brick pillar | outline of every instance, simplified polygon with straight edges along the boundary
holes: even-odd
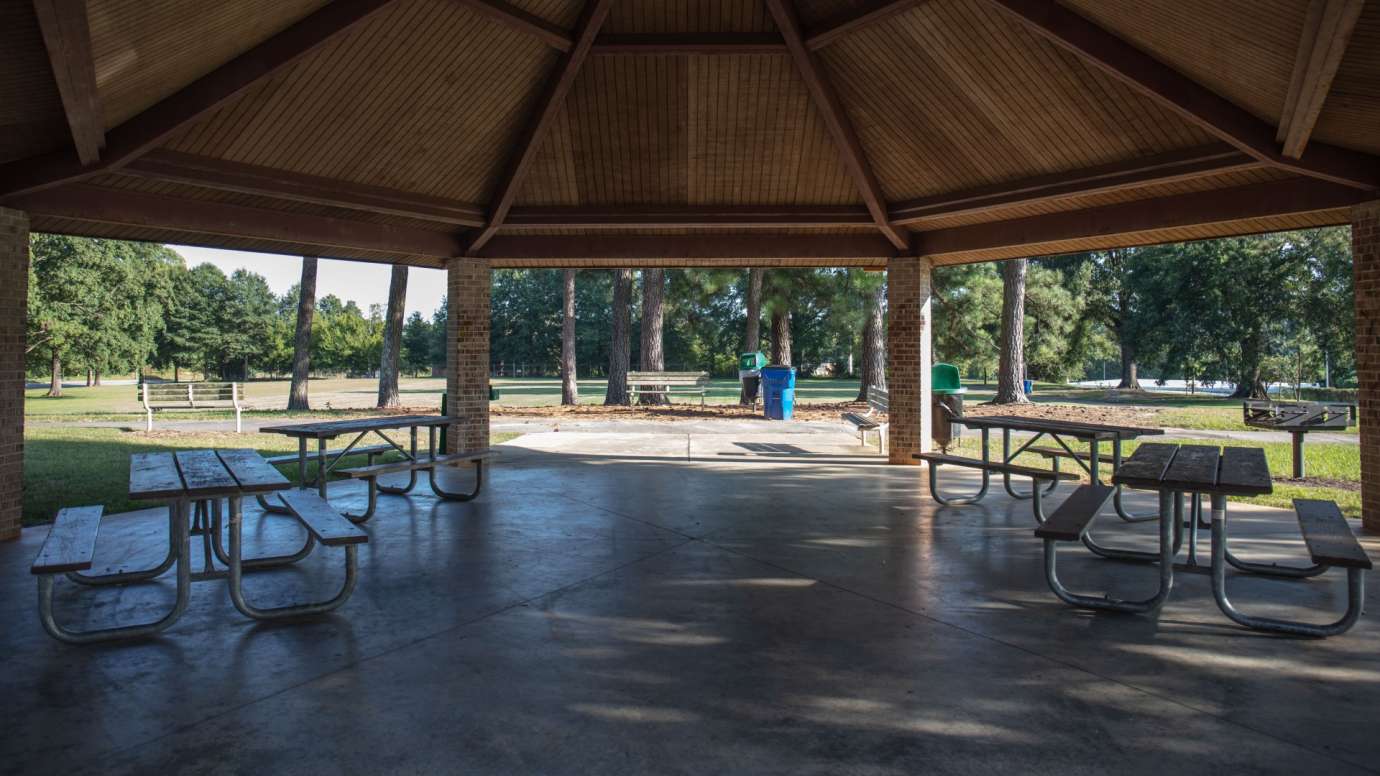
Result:
[[[1359,435],[1363,526],[1370,532],[1380,533],[1380,201],[1372,201],[1356,207],[1352,214],[1352,231],[1356,325],[1355,330],[1356,363],[1358,379]]]
[[[887,272],[888,324],[887,342],[889,405],[889,462],[895,464],[918,465],[912,454],[930,450],[931,443],[931,260],[924,257],[898,257],[889,260]]]
[[[28,218],[24,212],[0,208],[0,541],[19,538],[22,512],[22,472],[24,411],[24,390],[28,268],[29,264]]]
[[[456,258],[447,264],[448,281],[447,380],[448,412],[460,420],[451,427],[448,437],[448,452],[487,448],[489,444],[489,404],[488,400],[490,329],[490,268],[486,259]]]

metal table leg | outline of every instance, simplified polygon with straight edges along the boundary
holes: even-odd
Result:
[[[336,609],[348,599],[355,587],[357,566],[356,545],[345,545],[345,576],[341,588],[335,596],[327,600],[294,604],[277,607],[263,608],[255,607],[246,600],[242,587],[243,570],[242,553],[242,513],[240,496],[230,497],[229,533],[230,537],[229,590],[231,599],[236,609],[246,616],[255,619],[268,620],[323,613]]]
[[[1031,492],[1021,493],[1012,488],[1010,472],[1003,472],[1003,485],[1007,493],[1013,498],[1024,500],[1033,498],[1033,491],[1041,486],[1037,480],[1032,480]],[[1010,428],[1002,428],[1003,447],[1002,458],[1003,463],[1010,463],[1011,454],[1010,447]],[[1056,478],[1051,480],[1049,486],[1043,491],[1047,495],[1053,492],[1060,481]],[[1057,472],[1057,458],[1054,466]],[[984,440],[984,449],[987,444]]]
[[[1049,539],[1044,540],[1045,573],[1048,585],[1058,598],[1074,607],[1134,613],[1147,613],[1155,611],[1163,605],[1172,590],[1173,582],[1175,547],[1171,538],[1174,518],[1173,493],[1161,490],[1159,500],[1159,588],[1155,594],[1143,600],[1122,600],[1075,593],[1067,589],[1058,578],[1056,566],[1057,542]]]
[[[938,503],[944,506],[954,506],[974,504],[984,498],[989,488],[990,482],[990,472],[985,468],[981,470],[981,486],[978,491],[970,495],[946,497],[940,494],[937,482],[937,473],[938,465],[932,461],[927,461],[929,487],[932,498]],[[989,463],[989,430],[986,426],[980,429],[981,439],[981,458],[984,463]]]
[[[413,490],[417,483],[417,470],[412,468],[409,472],[409,481],[407,485],[402,487],[389,486],[376,482],[376,477],[374,487],[378,491],[388,494],[398,495],[405,494]],[[418,437],[417,426],[410,426],[410,451],[409,456],[414,463],[417,459]],[[372,515],[373,507],[372,502],[370,508],[365,512],[360,522]],[[370,493],[371,500],[376,498],[376,493]]]
[[[1118,517],[1127,522],[1146,522],[1157,519],[1158,515],[1154,513],[1142,514],[1133,514],[1122,505],[1123,491],[1122,485],[1117,484],[1113,494],[1113,506]],[[1119,434],[1113,438],[1113,472],[1120,468],[1122,460],[1121,438]]]

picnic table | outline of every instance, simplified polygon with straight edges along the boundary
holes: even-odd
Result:
[[[1012,498],[1032,499],[1037,522],[1044,522],[1040,496],[1051,492],[1061,480],[1079,479],[1073,475],[1059,472],[1059,459],[1068,457],[1084,470],[1094,482],[1100,482],[1101,463],[1105,460],[1101,445],[1109,442],[1112,468],[1116,472],[1122,461],[1122,441],[1144,436],[1164,434],[1162,429],[1120,425],[1025,417],[1016,415],[964,416],[951,420],[981,431],[981,459],[923,452],[915,457],[928,461],[931,496],[941,504],[967,504],[979,502],[987,493],[992,471],[1002,474],[1004,488]],[[982,479],[980,490],[969,496],[947,497],[940,494],[937,487],[937,468],[941,463],[981,469]],[[1115,511],[1123,520],[1134,522],[1157,519],[1155,515],[1134,515],[1123,507],[1120,486],[1114,486],[1112,498]],[[1037,453],[1050,460],[1052,468],[1047,470],[1015,465],[1014,460],[1024,452]],[[990,431],[1000,430],[1002,438],[1002,454],[999,462],[990,459]],[[1010,482],[1013,475],[1030,477],[1033,482],[1031,492],[1017,492]],[[1012,451],[1012,432],[1027,432],[1031,436]],[[1074,450],[1069,441],[1086,442],[1087,450]],[[1036,446],[1043,439],[1051,440],[1055,446]],[[1041,492],[1041,481],[1048,483]]]
[[[347,455],[363,453],[369,456],[368,465],[340,471],[346,477],[368,480],[368,505],[362,513],[344,515],[359,524],[371,518],[375,512],[378,492],[397,495],[407,494],[416,487],[418,470],[428,471],[431,490],[443,499],[467,501],[477,497],[483,482],[483,462],[493,454],[487,449],[444,454],[437,450],[437,431],[456,422],[458,418],[447,415],[396,415],[379,417],[261,427],[261,432],[278,434],[298,439],[298,453],[268,459],[269,463],[277,465],[296,463],[303,488],[308,484],[307,468],[312,456],[318,461],[315,483],[319,497],[325,501],[331,472]],[[472,463],[476,470],[475,488],[469,493],[448,492],[438,484],[435,473],[436,466]],[[380,475],[406,472],[410,478],[405,486],[388,486],[377,481]],[[403,458],[398,462],[374,464],[373,457],[381,452],[398,452]],[[405,448],[384,432],[405,430],[409,432],[409,445]],[[260,495],[259,504],[268,511],[283,512],[284,507]],[[426,453],[420,453],[418,437],[422,428],[428,432]],[[350,438],[348,443],[335,450],[328,450],[329,442],[342,437]],[[371,435],[383,440],[383,445],[368,446],[359,444]],[[316,452],[308,451],[311,439],[316,441]]]
[[[356,545],[367,541],[368,536],[311,493],[288,493],[291,483],[256,451],[247,449],[207,450],[134,454],[130,459],[129,498],[166,504],[169,516],[168,553],[164,561],[151,568],[91,575],[83,572],[91,569],[101,516],[101,507],[80,507],[61,511],[31,571],[39,577],[40,619],[49,634],[64,642],[83,643],[153,635],[178,621],[188,605],[191,583],[226,579],[233,604],[242,614],[255,619],[272,619],[331,611],[343,604],[355,587]],[[61,575],[88,586],[122,585],[151,579],[176,566],[176,599],[169,614],[153,622],[76,632],[57,624],[53,609],[54,578]],[[241,584],[244,571],[292,564],[309,554],[316,544],[345,547],[345,580],[338,593],[329,599],[269,608],[256,607],[246,599]],[[283,503],[305,528],[308,536],[302,549],[288,555],[244,559],[242,549],[242,503],[245,496],[283,491]],[[205,560],[200,571],[192,571],[190,536],[201,535]],[[222,500],[228,504],[229,549],[222,546]]]
[[[1074,593],[1063,586],[1056,573],[1057,542],[1081,540],[1088,546],[1088,531],[1097,514],[1070,498],[1034,533],[1044,540],[1046,579],[1058,598],[1077,607],[1141,613],[1156,611],[1170,595],[1176,569],[1198,570],[1195,555],[1198,516],[1190,515],[1190,555],[1188,564],[1175,564],[1183,527],[1182,496],[1187,493],[1198,499],[1208,495],[1211,505],[1212,548],[1210,571],[1215,602],[1228,618],[1249,628],[1294,635],[1325,636],[1343,632],[1352,626],[1363,608],[1364,574],[1371,564],[1334,503],[1295,499],[1300,529],[1314,565],[1293,567],[1241,561],[1229,552],[1226,528],[1228,498],[1264,495],[1272,492],[1272,481],[1263,450],[1258,448],[1146,443],[1118,467],[1112,478],[1116,486],[1158,491],[1159,547],[1157,554],[1119,551],[1112,557],[1128,560],[1153,560],[1158,566],[1160,585],[1154,596],[1134,602]],[[1228,564],[1244,572],[1283,577],[1312,576],[1333,567],[1348,568],[1348,609],[1339,620],[1326,625],[1250,616],[1236,609],[1227,595],[1226,572]],[[1107,497],[1106,491],[1089,495],[1088,502]]]

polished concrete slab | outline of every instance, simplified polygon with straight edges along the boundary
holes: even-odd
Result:
[[[930,501],[917,468],[879,466],[842,438],[716,439],[616,439],[559,432],[510,442],[480,499],[466,504],[384,495],[360,557],[360,584],[353,598],[334,615],[287,624],[254,624],[234,612],[222,583],[200,583],[184,619],[156,640],[110,646],[67,647],[42,634],[28,567],[44,535],[36,528],[0,550],[0,773],[98,772],[284,773],[869,773],[1316,772],[1369,772],[1379,764],[1380,628],[1369,614],[1347,635],[1319,642],[1266,636],[1235,627],[1215,609],[1206,575],[1179,574],[1170,603],[1155,617],[1083,613],[1061,604],[1045,587],[1028,504],[994,496],[982,506],[939,508]],[[1339,573],[1303,583],[1234,577],[1237,603],[1260,613],[1321,619],[1345,604]],[[60,616],[74,627],[155,615],[171,600],[171,584],[159,583],[95,591],[62,585]],[[1243,556],[1298,561],[1303,547],[1287,512],[1234,505],[1234,549]],[[106,520],[96,563],[157,561],[167,519],[150,511]],[[257,572],[249,590],[264,605],[328,589],[339,579],[339,556],[322,551],[290,570]],[[1071,586],[1132,596],[1154,586],[1152,570],[1071,551],[1060,565]],[[251,513],[245,535],[253,553],[287,549],[301,538],[291,519]],[[1152,530],[1107,516],[1098,523],[1104,540],[1148,547]],[[339,507],[359,506],[363,489],[347,483],[332,490]]]

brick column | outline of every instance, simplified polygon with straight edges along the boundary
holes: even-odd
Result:
[[[448,434],[448,452],[486,448],[489,444],[489,404],[488,400],[490,329],[490,268],[486,259],[456,258],[447,264],[448,282],[447,376],[448,412],[459,419]]]
[[[1370,532],[1380,533],[1380,201],[1372,201],[1356,207],[1352,214],[1352,232],[1356,323],[1355,330],[1356,365],[1358,377],[1359,435],[1363,526]]]
[[[889,461],[894,464],[918,465],[912,454],[930,450],[931,443],[931,261],[924,257],[898,257],[889,260],[887,272],[888,324],[887,344],[889,403]]]
[[[25,366],[28,267],[29,263],[28,218],[24,212],[0,208],[0,541],[19,538],[22,512],[22,478]]]

